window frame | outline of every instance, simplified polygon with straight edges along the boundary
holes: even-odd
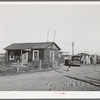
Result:
[[[52,51],[50,51],[50,61],[52,61],[56,60],[55,59],[55,53],[56,52]],[[53,53],[53,59],[51,60],[51,52]]]
[[[33,50],[33,55],[32,60],[35,61],[34,54],[36,51],[37,53],[37,57],[38,57],[36,61],[39,61],[39,50]]]

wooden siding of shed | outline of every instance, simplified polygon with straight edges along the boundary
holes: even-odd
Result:
[[[55,60],[55,61],[59,62],[59,50],[47,48],[47,49],[44,50],[44,59],[47,55],[47,58],[50,62],[50,51],[54,51],[55,58],[54,56]]]
[[[43,49],[39,49],[39,55],[39,60],[43,60],[44,58],[44,50]],[[38,49],[33,49],[27,54],[29,54],[28,57],[30,63],[33,59],[33,50],[38,50]]]
[[[44,60],[44,51],[45,50],[41,49],[39,51],[39,58],[40,60]]]

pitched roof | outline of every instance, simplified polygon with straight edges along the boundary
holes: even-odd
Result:
[[[51,45],[51,44],[55,44],[59,50],[61,49],[56,45],[56,43],[52,42],[40,42],[38,43],[14,43],[3,49],[8,50],[19,50],[32,49],[44,49]]]

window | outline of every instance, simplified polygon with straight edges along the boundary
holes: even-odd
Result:
[[[9,60],[14,60],[14,52],[12,51],[10,51]]]
[[[39,59],[39,51],[37,50],[33,50],[33,61],[38,61]]]
[[[50,51],[50,61],[54,61],[54,51]]]
[[[13,55],[11,55],[11,58],[13,58]]]
[[[9,55],[9,60],[14,60],[14,55]]]

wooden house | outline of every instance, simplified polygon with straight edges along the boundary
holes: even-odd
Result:
[[[59,46],[54,42],[42,42],[38,43],[14,43],[3,49],[6,50],[6,59],[7,63],[9,61],[13,62],[17,62],[18,60],[22,63],[26,63],[34,61],[38,61],[40,60],[44,62],[45,61],[54,61],[59,62],[59,50],[61,50]]]

